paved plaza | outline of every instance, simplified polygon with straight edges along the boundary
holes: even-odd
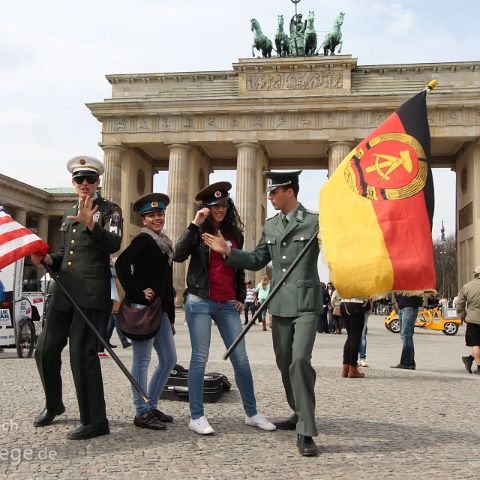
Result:
[[[16,479],[139,478],[216,480],[221,479],[415,479],[453,479],[478,478],[480,469],[480,429],[478,419],[480,376],[466,374],[460,357],[466,353],[463,326],[457,336],[449,337],[440,332],[415,330],[417,371],[391,370],[389,366],[398,363],[400,355],[400,337],[384,329],[382,316],[372,316],[369,321],[366,379],[346,379],[339,377],[345,335],[317,335],[313,360],[317,373],[316,391],[319,456],[315,458],[300,457],[295,446],[295,432],[266,432],[245,425],[239,394],[236,385],[219,403],[206,405],[206,413],[215,431],[215,436],[203,437],[188,430],[188,403],[162,400],[160,408],[176,418],[167,431],[159,432],[137,429],[132,423],[134,414],[128,382],[111,358],[102,359],[102,363],[111,435],[87,441],[69,441],[65,435],[78,425],[78,410],[68,359],[68,352],[64,352],[64,400],[67,410],[52,426],[36,429],[31,422],[44,406],[43,395],[34,359],[17,359],[12,349],[0,354],[1,377],[0,398],[0,478]],[[270,331],[264,332],[256,325],[247,335],[247,346],[255,380],[258,408],[274,420],[290,414],[273,356]],[[224,372],[233,381],[232,364],[222,361],[224,347],[214,327],[208,370]],[[190,351],[187,327],[183,325],[183,311],[178,311],[176,339],[179,363],[188,367]],[[132,351],[117,348],[116,353],[130,367]]]

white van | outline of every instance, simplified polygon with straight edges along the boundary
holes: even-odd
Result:
[[[28,259],[22,259],[6,267],[0,271],[0,280],[4,286],[5,298],[0,303],[0,348],[16,348],[18,356],[22,358],[31,357],[39,334],[42,328],[42,321],[44,314],[47,284],[45,278],[39,281],[37,268],[32,264]]]

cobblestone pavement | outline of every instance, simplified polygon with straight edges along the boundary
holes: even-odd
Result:
[[[18,360],[11,349],[0,354],[1,377],[0,384],[0,478],[17,479],[41,478],[64,479],[91,478],[228,479],[428,479],[432,478],[453,479],[478,478],[480,434],[477,410],[480,376],[466,374],[460,357],[466,353],[463,326],[458,335],[449,338],[440,332],[415,330],[417,371],[390,370],[389,366],[398,363],[400,355],[400,337],[384,329],[382,317],[369,317],[368,366],[365,379],[344,379],[340,377],[341,353],[345,335],[317,335],[313,361],[317,371],[316,389],[319,457],[303,458],[297,453],[295,432],[265,432],[245,425],[239,394],[235,386],[219,403],[206,405],[206,413],[216,432],[213,436],[203,437],[188,430],[188,403],[163,401],[160,408],[176,418],[164,432],[145,431],[132,426],[133,411],[129,384],[111,358],[102,359],[108,413],[111,425],[111,435],[87,441],[68,441],[66,433],[78,425],[78,409],[68,361],[68,352],[64,353],[64,387],[67,412],[50,426],[36,429],[31,422],[43,407],[43,394],[33,359]],[[247,346],[254,375],[259,410],[274,419],[290,414],[273,356],[270,334],[256,325],[247,335]],[[233,380],[231,364],[222,360],[224,348],[214,327],[208,370],[223,372]],[[190,350],[187,330],[180,310],[176,338],[179,363],[188,366]],[[128,367],[131,362],[131,351],[117,348],[117,352]]]

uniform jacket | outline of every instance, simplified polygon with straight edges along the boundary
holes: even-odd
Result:
[[[147,305],[143,290],[150,287],[162,301],[162,311],[166,312],[171,323],[174,323],[175,315],[173,285],[173,274],[172,266],[168,264],[168,258],[166,254],[162,252],[152,237],[145,233],[141,233],[134,238],[131,243],[122,253],[118,258],[115,264],[115,268],[119,279],[130,302]]]
[[[460,317],[465,319],[467,323],[471,323],[480,324],[480,278],[474,278],[473,280],[462,287],[458,295],[456,306],[457,313]]]
[[[309,211],[299,204],[295,218],[289,222],[285,230],[283,226],[280,213],[268,219],[265,224],[261,239],[253,252],[246,252],[233,248],[226,264],[256,271],[262,269],[271,261],[273,266],[272,290],[315,232],[318,226],[318,214]],[[322,291],[318,274],[317,263],[319,252],[319,244],[315,242],[291,274],[289,278],[269,304],[269,312],[275,316],[288,317],[296,317],[309,314],[320,314],[323,310],[323,304]]]
[[[210,295],[209,276],[209,268],[210,250],[201,239],[201,232],[199,227],[192,222],[178,240],[173,253],[173,259],[177,262],[182,262],[191,256],[187,274],[187,286],[186,293],[191,293],[207,299]],[[243,303],[246,297],[245,276],[243,268],[236,268],[234,280],[237,300]],[[244,240],[242,235],[239,242],[238,248],[242,249]]]
[[[86,225],[66,218],[77,214],[78,202],[65,211],[60,229],[60,250],[50,255],[53,261],[52,269],[58,274],[59,279],[81,308],[90,309],[106,310],[111,308],[111,287],[110,280],[111,276],[109,260],[111,254],[119,250],[122,238],[122,220],[120,207],[97,196],[92,205],[100,207],[94,217],[95,223],[93,231],[89,230]],[[71,304],[60,289],[55,284],[51,302],[51,306],[59,310],[67,310],[71,309]]]

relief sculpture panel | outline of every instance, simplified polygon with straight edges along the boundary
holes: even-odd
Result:
[[[277,73],[271,73],[259,74],[255,73],[246,75],[246,92],[268,91],[287,90],[322,90],[343,89],[343,76],[342,71],[335,71],[313,72]]]

